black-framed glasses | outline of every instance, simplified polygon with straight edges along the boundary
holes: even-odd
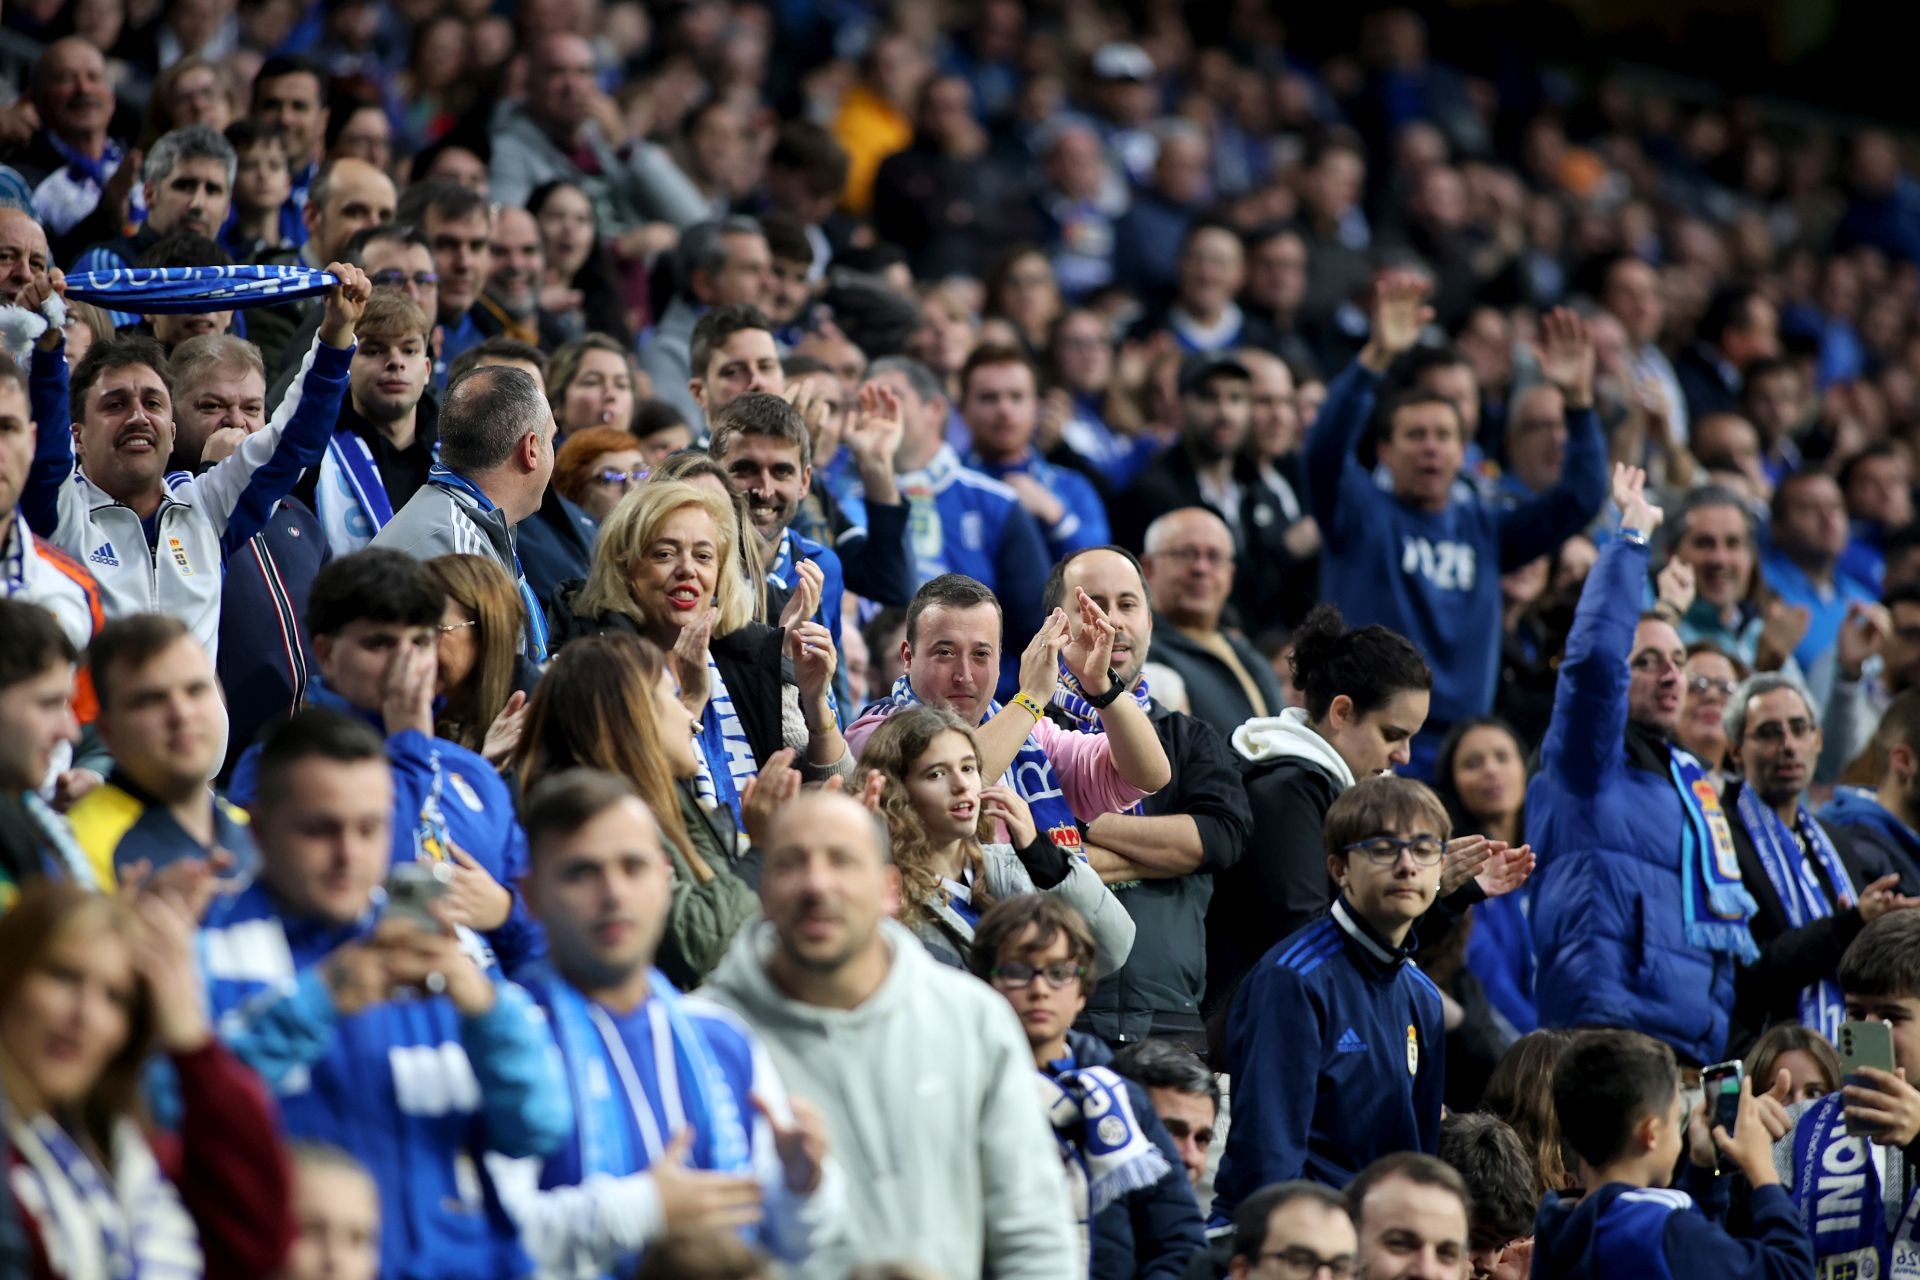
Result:
[[[1324,1272],[1335,1280],[1351,1280],[1357,1273],[1357,1261],[1352,1255],[1340,1255],[1324,1257],[1303,1246],[1294,1246],[1281,1250],[1264,1251],[1258,1255],[1258,1262],[1278,1262],[1278,1274],[1288,1280],[1312,1280]]]
[[[1779,742],[1790,736],[1795,739],[1802,739],[1811,735],[1816,727],[1810,718],[1793,717],[1785,721],[1768,721],[1751,726],[1748,732],[1754,740],[1768,743]]]
[[[1723,698],[1730,698],[1736,683],[1730,679],[1699,676],[1694,676],[1687,681],[1686,687],[1692,694],[1699,695],[1713,691]]]
[[[1081,979],[1085,972],[1084,966],[1066,962],[1059,962],[1040,967],[1016,962],[994,967],[989,973],[989,980],[995,987],[1008,991],[1026,990],[1037,976],[1043,978],[1050,988],[1061,991]]]
[[[1430,867],[1440,862],[1445,853],[1445,842],[1435,836],[1420,835],[1404,839],[1382,835],[1351,843],[1344,847],[1343,852],[1361,852],[1376,865],[1386,867],[1397,863],[1402,852],[1409,852],[1417,866]]]
[[[594,478],[597,482],[608,485],[637,485],[647,480],[650,475],[650,468],[642,465],[628,470],[609,468],[601,469],[595,473]]]
[[[372,273],[369,278],[372,285],[376,287],[388,287],[403,286],[410,282],[419,287],[437,285],[439,278],[438,274],[430,271],[408,272],[395,268],[389,268]]]

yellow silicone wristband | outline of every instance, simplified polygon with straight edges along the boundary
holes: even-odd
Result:
[[[1043,718],[1045,713],[1043,706],[1030,696],[1024,693],[1019,693],[1013,700],[1013,704],[1029,712],[1037,722]]]

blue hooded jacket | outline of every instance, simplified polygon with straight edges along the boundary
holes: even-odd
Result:
[[[1717,1224],[1726,1214],[1729,1178],[1712,1179],[1702,1204],[1680,1190],[1639,1188],[1611,1182],[1574,1201],[1549,1193],[1536,1218],[1531,1276],[1569,1280],[1814,1280],[1814,1261],[1811,1245],[1789,1195],[1777,1185],[1755,1189],[1751,1202],[1751,1238],[1735,1238]]]
[[[1669,769],[1673,747],[1651,730],[1628,722],[1629,659],[1649,557],[1647,548],[1617,539],[1600,552],[1581,597],[1558,676],[1554,708],[1526,805],[1526,838],[1539,855],[1530,918],[1538,963],[1535,993],[1542,1027],[1629,1027],[1663,1041],[1695,1065],[1715,1062],[1726,1042],[1737,961],[1729,954],[1704,950],[1688,942],[1681,883],[1685,803]]]
[[[1900,892],[1909,895],[1920,895],[1920,834],[1881,804],[1872,790],[1854,787],[1837,787],[1831,801],[1818,814],[1819,819],[1831,827],[1839,829],[1856,847],[1878,851],[1900,876]]]

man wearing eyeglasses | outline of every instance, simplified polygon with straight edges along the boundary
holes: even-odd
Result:
[[[1328,913],[1277,944],[1248,974],[1233,1002],[1227,1022],[1227,1070],[1234,1082],[1232,1122],[1216,1183],[1215,1224],[1226,1225],[1237,1205],[1267,1184],[1298,1178],[1340,1188],[1378,1157],[1399,1151],[1437,1152],[1442,1105],[1444,1020],[1439,990],[1410,960],[1412,925],[1436,900],[1450,824],[1442,804],[1424,784],[1390,774],[1362,779],[1332,804],[1323,826],[1328,871],[1339,891]]]
[[[1841,954],[1866,924],[1888,912],[1920,906],[1920,899],[1900,894],[1898,873],[1877,848],[1839,839],[1803,803],[1822,739],[1812,696],[1796,676],[1764,672],[1745,681],[1732,693],[1725,715],[1731,759],[1741,773],[1723,795],[1744,884],[1756,903],[1749,925],[1760,955],[1756,962],[1742,967],[1735,982],[1734,1030],[1729,1043],[1738,1046],[1771,1022],[1799,1022],[1833,1038],[1845,1013],[1836,976]]]
[[[1242,636],[1222,626],[1223,617],[1237,575],[1235,545],[1229,526],[1207,507],[1186,507],[1161,516],[1147,528],[1142,564],[1155,606],[1158,647],[1154,659],[1172,668],[1184,680],[1189,698],[1189,713],[1228,737],[1249,719],[1279,715],[1286,703],[1271,666]]]
[[[1351,1280],[1357,1273],[1357,1237],[1345,1196],[1332,1189],[1306,1180],[1295,1180],[1262,1188],[1247,1199],[1235,1213],[1230,1258],[1225,1274],[1231,1280]]]

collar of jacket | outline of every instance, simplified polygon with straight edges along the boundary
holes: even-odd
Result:
[[[1413,956],[1417,946],[1415,933],[1410,929],[1405,943],[1397,948],[1391,945],[1376,931],[1364,921],[1341,894],[1334,901],[1330,909],[1330,916],[1352,946],[1378,969],[1387,972],[1396,971]]]

